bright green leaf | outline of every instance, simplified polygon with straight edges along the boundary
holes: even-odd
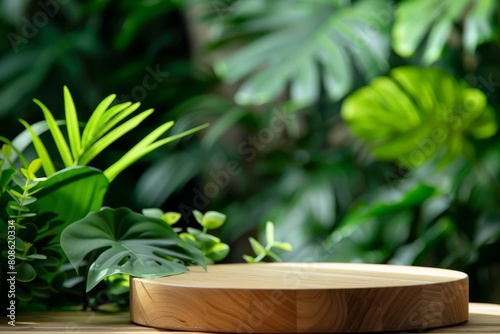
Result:
[[[30,170],[23,168],[21,168],[21,172],[28,181],[32,181],[35,177],[35,175]]]
[[[266,254],[266,250],[257,240],[252,237],[251,237],[248,239],[253,250],[256,255],[259,256],[263,254]]]
[[[446,164],[464,155],[465,149],[470,147],[470,140],[490,137],[496,133],[497,126],[493,110],[488,106],[483,92],[469,87],[463,82],[459,82],[449,74],[437,68],[421,68],[410,66],[394,68],[388,76],[375,79],[371,84],[356,91],[347,97],[343,104],[341,112],[343,118],[354,133],[368,144],[375,156],[382,160],[391,160],[410,169],[420,166],[441,153],[441,165]]]
[[[42,160],[42,166],[47,177],[55,173],[55,168],[49,155],[43,143],[39,137],[27,122],[21,119],[19,120],[25,127],[30,133],[33,144],[38,155]]]
[[[6,144],[3,144],[2,147],[1,151],[4,157],[8,159],[10,158],[12,154],[12,150],[10,145]]]
[[[71,155],[71,152],[61,131],[57,122],[54,118],[52,114],[49,110],[43,103],[36,99],[32,100],[42,109],[47,124],[55,142],[64,164],[67,168],[73,164],[73,159]]]
[[[229,253],[230,249],[228,245],[224,243],[219,243],[210,248],[205,254],[205,256],[215,262],[217,262],[223,260]]]
[[[268,245],[273,245],[274,241],[274,226],[272,222],[268,221],[266,224],[265,230],[266,242]]]
[[[292,251],[292,245],[290,243],[286,242],[275,242],[271,245],[275,248],[277,248],[286,251]]]
[[[166,212],[166,213],[162,215],[161,219],[168,223],[169,225],[173,225],[179,221],[179,219],[183,216],[179,213],[175,212]]]
[[[84,150],[91,146],[92,143],[96,141],[99,128],[102,126],[102,119],[105,112],[117,96],[113,94],[103,100],[95,109],[86,125],[82,134],[82,146]]]
[[[255,263],[255,262],[254,258],[248,255],[244,255],[242,256],[244,260],[248,263]]]
[[[79,163],[85,165],[89,163],[92,159],[100,153],[106,148],[120,138],[139,125],[145,119],[153,113],[153,109],[149,109],[136,116],[112,130],[94,143],[90,148],[88,148],[79,161]]]
[[[223,225],[226,219],[226,215],[223,214],[219,212],[213,211],[207,211],[203,216],[201,223],[201,225],[205,228],[209,229],[209,230],[218,228]]]
[[[126,168],[139,159],[162,146],[167,144],[173,141],[201,130],[207,127],[208,123],[191,129],[175,135],[170,136],[164,139],[153,142],[173,125],[172,121],[160,126],[147,136],[131,149],[114,164],[104,171],[104,173],[110,182],[120,173]]]
[[[66,123],[70,146],[74,161],[79,159],[81,152],[80,128],[79,126],[78,117],[74,103],[70,92],[68,88],[64,85],[64,97],[65,113]]]
[[[39,158],[32,160],[31,163],[29,165],[28,169],[31,173],[36,174],[39,169],[41,168],[42,164],[42,160]]]
[[[32,197],[24,195],[13,189],[10,189],[9,192],[15,197],[21,199],[28,199]]]

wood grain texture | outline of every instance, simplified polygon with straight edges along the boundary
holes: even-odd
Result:
[[[4,333],[27,334],[42,332],[55,334],[84,333],[103,334],[112,333],[135,334],[145,334],[165,332],[175,334],[186,334],[186,332],[170,331],[140,326],[131,323],[129,313],[108,314],[92,312],[39,312],[35,313],[18,314],[15,328],[6,324],[9,319],[0,317],[0,332]],[[424,333],[435,333],[458,334],[472,333],[476,334],[489,333],[500,333],[500,305],[490,304],[469,303],[469,307],[470,313],[468,322],[454,326],[444,328],[432,329]],[[193,332],[193,334],[207,334],[209,333]]]
[[[462,323],[468,319],[468,276],[460,272],[431,268],[381,265],[319,263],[275,263],[271,264],[234,264],[209,266],[208,273],[197,267],[182,275],[153,279],[141,279],[135,278],[131,280],[131,318],[136,324],[172,330],[236,333],[345,333],[420,330],[448,326]]]

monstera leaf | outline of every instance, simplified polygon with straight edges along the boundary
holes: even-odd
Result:
[[[470,139],[480,139],[489,137],[496,133],[497,129],[493,111],[487,104],[485,93],[470,87],[464,82],[459,82],[452,76],[437,68],[423,69],[410,66],[394,69],[389,76],[376,78],[371,84],[356,91],[347,98],[342,107],[342,116],[355,134],[369,145],[375,155],[382,160],[396,160],[400,164],[408,168],[416,167],[433,157],[439,152],[443,151],[442,162],[447,163],[459,156],[470,152]]]
[[[102,208],[101,210],[90,214],[66,228],[61,235],[61,245],[68,258],[77,271],[85,257],[92,252],[96,259],[91,264],[87,275],[87,292],[97,285],[103,279],[118,272],[138,277],[151,278],[179,274],[186,271],[185,263],[196,263],[205,267],[205,261],[201,252],[182,241],[167,223],[160,219],[142,215],[125,208],[116,209]]]
[[[245,79],[235,98],[238,103],[256,105],[269,102],[286,89],[290,83],[291,100],[298,105],[309,104],[317,100],[323,88],[333,100],[341,99],[352,87],[354,77],[353,64],[366,78],[370,79],[388,68],[387,58],[390,52],[390,27],[392,18],[388,10],[389,2],[385,0],[370,0],[358,1],[352,4],[348,1],[300,0],[253,0],[237,2],[224,21],[227,32],[222,36],[230,39],[256,37],[253,41],[216,64],[216,72],[230,83]]]
[[[408,57],[413,55],[427,34],[428,38],[424,49],[423,58],[424,63],[429,64],[434,62],[439,58],[442,51],[449,39],[450,35],[456,24],[463,21],[463,28],[462,43],[467,51],[474,52],[477,46],[493,37],[495,29],[493,21],[498,4],[498,0],[442,0],[438,1],[432,0],[405,0],[400,3],[396,12],[396,19],[393,31],[393,46],[395,51],[402,56]],[[418,13],[427,13],[422,15]]]

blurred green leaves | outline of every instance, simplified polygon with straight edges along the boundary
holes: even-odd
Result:
[[[479,90],[468,86],[465,82],[457,80],[442,70],[435,68],[424,69],[410,66],[393,69],[388,76],[374,79],[370,85],[362,88],[350,95],[345,101],[342,107],[342,116],[356,135],[367,143],[377,157],[383,160],[396,161],[407,168],[415,168],[442,152],[441,160],[444,165],[464,154],[470,155],[471,151],[470,140],[487,138],[492,136],[498,131],[493,110],[488,104],[485,94]]]
[[[261,105],[275,99],[290,83],[290,100],[299,106],[312,103],[319,98],[323,86],[331,100],[338,100],[352,89],[354,78],[353,62],[367,80],[389,68],[387,60],[390,49],[389,31],[392,17],[389,12],[389,2],[385,0],[358,1],[352,4],[340,1],[331,1],[275,0],[271,2],[264,0],[240,1],[225,17],[227,30],[225,38],[231,40],[238,36],[242,37],[255,36],[254,40],[238,50],[232,55],[218,62],[215,67],[216,72],[228,82],[244,81],[235,96],[236,101],[241,104]]]
[[[243,259],[248,263],[257,263],[262,261],[267,257],[276,261],[281,262],[282,260],[275,252],[274,250],[279,249],[279,250],[291,252],[292,250],[292,246],[289,242],[275,241],[274,236],[274,225],[272,222],[268,221],[265,228],[265,234],[266,246],[263,245],[258,241],[252,237],[248,239],[251,247],[256,256],[254,257],[247,255],[243,255]]]
[[[394,50],[403,57],[412,57],[427,35],[426,43],[423,52],[422,61],[426,64],[431,64],[438,60],[450,37],[458,24],[463,25],[462,37],[462,44],[467,52],[473,53],[479,45],[493,38],[495,29],[494,16],[498,6],[498,0],[445,0],[437,2],[433,0],[402,0],[398,6],[396,13],[396,19],[392,33]]]

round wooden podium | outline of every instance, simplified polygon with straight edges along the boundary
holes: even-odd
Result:
[[[468,320],[468,278],[466,274],[455,271],[434,268],[360,264],[316,263],[273,263],[269,264],[230,264],[209,266],[207,272],[198,267],[190,268],[189,272],[180,275],[154,279],[132,278],[131,283],[131,321],[141,325],[172,330],[236,333],[343,333],[421,330],[454,325]]]

